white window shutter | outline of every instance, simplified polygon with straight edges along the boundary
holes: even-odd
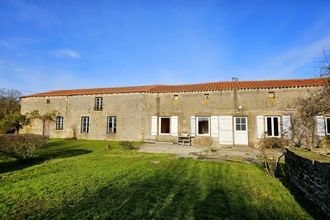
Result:
[[[325,121],[323,116],[316,116],[317,133],[318,136],[325,136]]]
[[[260,116],[260,115],[256,117],[256,128],[257,126],[256,133],[258,139],[263,138],[265,130],[264,129],[264,116]]]
[[[152,116],[151,119],[151,135],[157,135],[157,116]]]
[[[171,125],[171,135],[174,136],[178,136],[178,116],[171,116],[170,127]]]
[[[287,139],[291,139],[292,137],[292,133],[291,128],[292,130],[291,116],[289,115],[284,115],[282,116],[283,122],[283,126],[284,138]]]
[[[195,136],[196,134],[196,117],[195,116],[191,116],[190,121],[190,134],[191,136]]]
[[[211,136],[214,137],[218,137],[219,133],[218,132],[219,127],[218,120],[218,116],[211,116]]]

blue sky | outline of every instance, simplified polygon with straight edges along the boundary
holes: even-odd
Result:
[[[148,1],[121,0],[117,1],[47,0],[24,0],[18,1],[0,0],[0,88],[10,88],[36,92],[59,89],[94,87],[105,87],[154,84],[175,84],[230,80],[234,76],[242,80],[305,78],[318,76],[316,59],[322,56],[322,48],[330,48],[330,0],[303,1],[265,1],[210,1],[206,0],[194,1],[169,0],[163,1],[152,0]]]

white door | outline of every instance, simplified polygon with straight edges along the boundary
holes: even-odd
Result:
[[[222,144],[233,145],[233,125],[232,116],[219,116],[219,143]]]
[[[234,137],[235,145],[248,145],[248,126],[247,117],[235,117],[234,120]]]

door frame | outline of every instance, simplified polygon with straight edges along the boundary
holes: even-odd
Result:
[[[249,140],[248,125],[248,117],[246,116],[234,116],[233,125],[234,126],[233,133],[234,131],[233,139],[235,140],[233,140],[235,145],[247,145],[249,144]],[[246,124],[245,122],[246,126],[245,131],[237,130],[236,129],[236,119],[239,118],[245,118]],[[236,139],[237,133],[246,133],[246,143],[241,143],[237,144],[236,141],[237,143]]]

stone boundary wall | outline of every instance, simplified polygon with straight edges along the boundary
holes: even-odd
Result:
[[[327,214],[326,215],[330,216],[330,163],[323,163],[316,161],[311,160],[300,156],[289,150],[286,151],[285,158],[285,169],[286,175],[292,184],[302,191],[307,199],[311,201]]]

